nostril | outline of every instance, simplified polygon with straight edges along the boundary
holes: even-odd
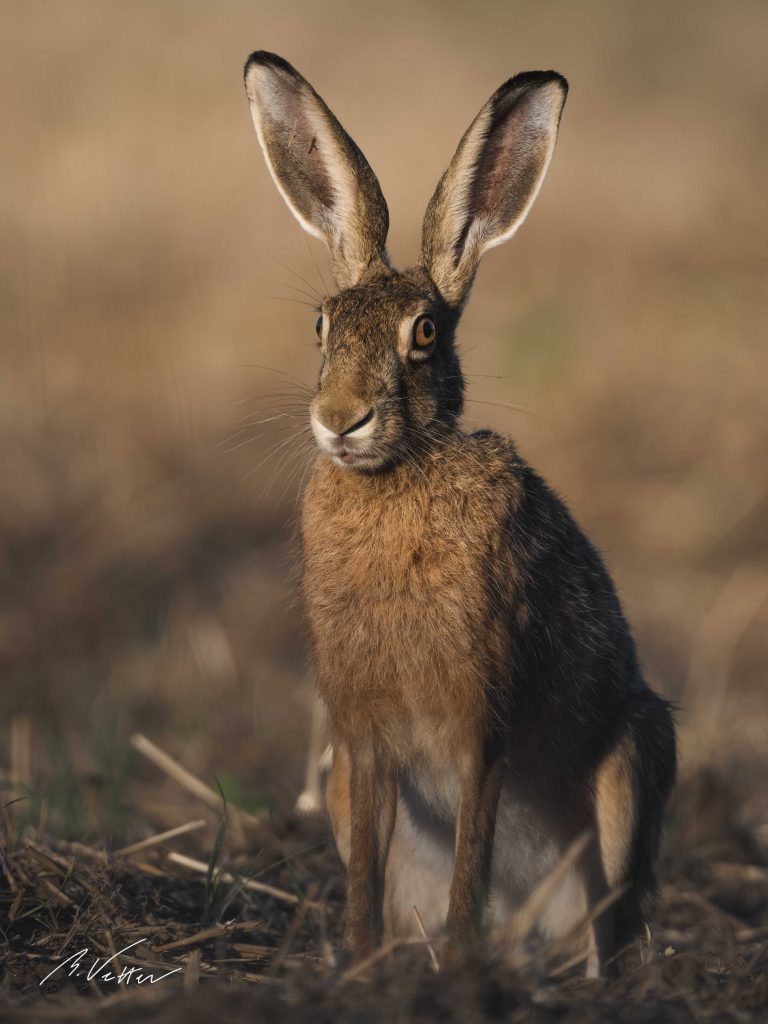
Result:
[[[348,428],[341,432],[343,437],[360,429],[369,423],[372,419],[374,415],[374,410],[372,406],[364,416]]]

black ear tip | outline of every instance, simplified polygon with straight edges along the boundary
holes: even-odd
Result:
[[[295,76],[296,74],[295,69],[283,58],[278,55],[266,50],[259,50],[251,53],[245,63],[244,70],[244,77],[247,78],[249,72],[254,66],[268,67],[281,70]]]
[[[566,78],[558,72],[551,70],[544,71],[529,71],[519,73],[509,80],[502,88],[505,92],[521,89],[538,88],[550,84],[557,84],[563,94],[564,99],[567,95],[569,87]]]
[[[549,71],[544,74],[549,75],[549,80],[557,83],[565,96],[567,96],[569,89],[569,84],[567,79],[561,74],[555,71]]]

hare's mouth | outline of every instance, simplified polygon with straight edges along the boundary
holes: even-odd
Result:
[[[319,448],[339,467],[373,469],[380,460],[371,450],[371,442],[378,427],[376,413],[372,408],[370,413],[342,433],[338,433],[330,429],[313,413],[311,417],[311,425]]]
[[[378,468],[382,460],[368,452],[349,449],[343,449],[330,452],[323,448],[337,466],[345,468],[354,468],[372,471]]]
[[[333,441],[323,440],[318,443],[318,448],[338,466],[344,468],[355,468],[374,469],[381,461],[378,456],[366,447],[360,446],[353,441],[345,443],[342,437]]]
[[[337,457],[339,461],[345,465],[352,466],[362,461],[365,457],[354,451],[346,451],[338,453]]]

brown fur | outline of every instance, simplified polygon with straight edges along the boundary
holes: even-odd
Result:
[[[635,750],[631,737],[625,734],[598,767],[596,783],[596,815],[600,848],[607,883],[610,888],[619,887],[625,875],[629,864],[632,839],[635,830],[634,771]]]
[[[477,638],[484,636],[490,611],[483,564],[487,550],[497,544],[509,498],[509,489],[495,488],[481,501],[492,478],[516,487],[509,463],[502,457],[482,458],[480,439],[446,440],[420,462],[421,473],[416,476],[407,463],[382,476],[351,475],[322,460],[317,466],[306,490],[302,530],[305,557],[304,592],[316,653],[323,670],[317,684],[335,729],[354,730],[359,719],[375,719],[382,743],[398,761],[425,745],[459,750],[470,721],[482,722],[492,714],[485,689],[489,668],[502,643],[491,637],[483,664],[476,664]],[[349,678],[353,665],[362,671]],[[336,633],[343,622],[343,638]],[[378,637],[371,651],[371,635]]]
[[[468,129],[426,212],[420,265],[398,273],[387,265],[381,193],[367,163],[314,90],[285,61],[257,52],[245,68],[256,129],[274,176],[297,217],[328,243],[341,291],[323,302],[319,322],[322,365],[310,417],[321,451],[304,494],[301,530],[304,556],[303,590],[319,694],[327,708],[336,758],[327,794],[332,824],[349,875],[344,945],[356,959],[368,955],[384,934],[408,931],[412,904],[418,903],[433,930],[446,926],[454,950],[472,943],[480,931],[489,894],[495,920],[514,909],[580,832],[591,829],[596,838],[542,916],[542,931],[560,935],[615,885],[626,889],[617,906],[601,913],[594,925],[595,950],[602,965],[647,916],[662,811],[674,774],[674,735],[668,708],[645,684],[618,600],[601,559],[559,500],[506,440],[486,431],[467,435],[460,426],[464,386],[454,340],[460,316],[482,252],[515,233],[537,193],[552,153],[567,85],[554,71],[520,74],[497,90]],[[415,329],[427,319],[432,330],[427,345]]]
[[[409,468],[401,467],[384,477],[356,478],[351,488],[344,472],[320,463],[307,490],[302,528],[306,563],[304,594],[312,631],[319,693],[328,707],[334,739],[345,750],[361,738],[374,749],[381,786],[383,774],[422,758],[429,764],[440,763],[449,751],[464,781],[457,842],[457,865],[449,926],[462,940],[473,933],[478,923],[476,908],[487,888],[500,774],[498,752],[493,770],[489,772],[483,742],[492,712],[487,691],[489,667],[495,655],[493,640],[479,660],[473,652],[476,637],[483,636],[489,611],[482,586],[482,558],[498,526],[500,510],[468,504],[468,495],[483,491],[490,472],[506,473],[502,461],[486,466],[468,450],[463,456],[448,443],[422,466],[425,477],[414,487]],[[358,912],[355,899],[367,904],[371,888],[384,887],[378,870],[367,862],[358,889],[350,872],[350,916],[367,918],[368,910]],[[349,939],[358,953],[381,936]],[[351,804],[352,830],[356,830],[362,810],[355,806],[353,785]],[[377,855],[377,864],[386,862],[387,835]],[[343,641],[338,643],[338,624],[344,623]]]

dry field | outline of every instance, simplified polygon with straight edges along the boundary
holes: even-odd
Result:
[[[0,1019],[136,1020],[237,1020],[759,1021],[768,1019],[768,304],[767,290],[768,10],[763,2],[608,2],[311,2],[42,0],[4,10],[0,110],[3,145],[0,239],[0,805]],[[517,238],[485,260],[460,334],[469,388],[467,427],[489,425],[513,435],[601,547],[620,587],[649,678],[678,708],[682,779],[669,814],[653,955],[642,965],[636,950],[619,982],[590,984],[522,936],[515,964],[490,953],[470,970],[433,972],[427,947],[394,950],[362,975],[345,976],[332,965],[343,883],[324,822],[293,818],[309,721],[309,683],[295,583],[295,503],[311,454],[299,432],[315,365],[313,305],[330,284],[323,248],[304,237],[273,189],[253,135],[239,74],[243,60],[257,46],[283,53],[317,86],[369,157],[390,204],[394,262],[415,259],[425,203],[463,130],[495,86],[517,70],[554,66],[572,82],[558,148],[538,205]],[[144,986],[46,975],[80,948],[102,958],[142,940],[125,959],[180,973]],[[155,749],[174,758],[162,766],[140,752]]]

